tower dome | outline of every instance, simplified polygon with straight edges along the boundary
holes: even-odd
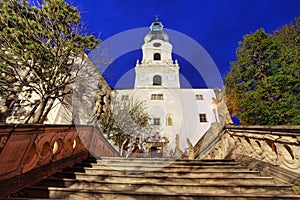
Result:
[[[168,34],[164,32],[162,23],[158,21],[158,17],[156,17],[155,22],[152,23],[150,27],[150,32],[145,36],[144,41],[146,43],[151,42],[151,41],[156,39],[161,40],[167,42],[169,42],[169,38]]]

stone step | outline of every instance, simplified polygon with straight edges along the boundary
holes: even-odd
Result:
[[[117,172],[113,171],[113,173],[109,173],[93,174],[78,172],[61,172],[54,175],[53,174],[53,178],[68,178],[79,179],[82,175],[86,177],[91,176],[92,179],[103,180],[106,178],[112,178],[116,177],[117,179],[122,178],[156,178],[161,179],[159,178],[165,179],[169,178],[178,179],[184,178],[189,179],[197,179],[208,178],[212,179],[216,178],[232,178],[236,179],[249,178],[265,178],[274,179],[271,177],[261,177],[258,171],[241,171],[236,173],[230,172],[231,173],[224,172],[220,172],[220,171],[213,173],[206,172],[196,173],[188,173],[184,174],[172,173],[132,173],[116,171]]]
[[[150,163],[145,164],[139,163],[95,163],[89,164],[91,163],[83,163],[75,165],[75,167],[85,167],[108,168],[113,168],[132,167],[136,167],[143,168],[141,167],[148,168],[171,168],[187,168],[191,169],[200,168],[219,168],[217,167],[232,168],[239,167],[248,168],[245,166],[241,166],[232,164],[232,165],[220,163],[208,165],[193,165],[175,164],[168,164],[154,163],[150,164]]]
[[[157,176],[175,176],[179,177],[182,176],[199,178],[204,177],[255,177],[260,176],[260,172],[258,171],[235,170],[229,170],[231,169],[226,170],[202,171],[201,170],[190,172],[185,170],[183,171],[171,171],[171,172],[160,170],[162,171],[149,172],[139,171],[141,172],[133,171],[126,171],[128,172],[123,171],[113,170],[94,169],[90,169],[83,172],[66,171],[53,175],[56,177],[65,178],[69,178],[84,177],[90,179],[97,177],[99,175],[128,175],[133,174],[131,175],[141,174],[145,175],[154,174]]]
[[[191,162],[199,162],[203,161],[208,162],[224,162],[235,161],[232,159],[198,159],[194,160],[190,159],[177,159],[169,157],[159,158],[134,158],[128,157],[130,158],[120,157],[101,157],[100,159],[96,159],[92,158],[93,159],[88,159],[89,162],[94,162],[98,160],[104,160],[108,161],[111,160],[128,161],[140,161],[144,162],[161,161],[174,161],[178,162],[182,161]]]
[[[78,192],[74,191],[65,192],[63,198],[51,198],[51,200],[80,200],[84,199],[95,200],[101,199],[108,200],[112,199],[133,200],[137,200],[141,199],[146,200],[166,200],[185,199],[194,200],[192,199],[221,200],[256,200],[261,199],[265,200],[270,199],[268,200],[281,199],[289,199],[287,200],[295,199],[300,200],[300,195],[286,195],[282,194],[278,195],[262,194],[234,194],[228,193],[224,194],[206,193],[191,193],[193,194],[185,193],[180,194],[166,193],[147,193],[135,192],[105,191],[81,191],[81,193],[76,193]],[[12,198],[4,198],[0,200],[50,200],[50,194],[46,195],[44,195],[48,197],[38,198],[34,198],[32,197],[28,198],[24,197]]]
[[[107,169],[107,168],[124,171],[156,171],[162,168],[165,170],[172,170],[185,169],[190,171],[199,168],[206,168],[211,167],[215,168],[219,166],[224,166],[229,168],[231,167],[235,167],[234,161],[230,160],[220,161],[222,160],[181,160],[170,162],[166,162],[165,159],[145,159],[128,158],[130,159],[122,158],[108,158],[101,160],[93,160],[94,163],[82,163],[82,165],[77,165],[77,167],[83,167],[85,166],[100,169]]]
[[[201,166],[205,165],[209,166],[214,165],[235,165],[236,163],[232,160],[227,160],[223,161],[219,160],[211,160],[213,161],[205,160],[170,160],[168,161],[155,159],[157,160],[147,159],[111,159],[107,160],[105,159],[103,160],[96,160],[97,165],[98,164],[102,164],[107,165],[107,164],[112,165],[172,165],[176,166],[180,165],[191,166]]]
[[[146,194],[147,193],[152,193],[152,198],[157,195],[161,195],[172,194],[172,195],[189,194],[196,195],[209,193],[210,195],[214,194],[214,195],[218,194],[218,196],[229,194],[243,195],[250,195],[248,194],[257,195],[262,194],[267,195],[271,195],[275,196],[278,195],[287,194],[291,195],[293,194],[290,187],[286,186],[278,186],[271,185],[257,186],[253,184],[249,185],[241,185],[231,184],[225,185],[211,184],[201,185],[195,184],[187,185],[181,186],[183,185],[169,184],[145,184],[147,183],[135,184],[109,183],[99,184],[92,182],[86,182],[81,185],[74,185],[71,187],[66,188],[37,186],[25,188],[22,192],[27,195],[34,198],[41,198],[45,197],[58,198],[64,198],[75,193],[82,198],[86,198],[88,199],[95,198],[99,198],[103,197],[103,193],[110,193],[117,192],[122,194],[135,193],[135,194],[140,193]]]
[[[136,158],[128,157],[130,158],[122,157],[102,157],[98,159],[95,160],[118,160],[123,161],[127,160],[136,161],[144,161],[148,162],[153,161],[172,161],[176,160],[175,158],[167,157],[159,158],[153,157],[155,158],[148,157],[150,158]]]
[[[134,162],[136,161],[128,162],[110,161],[106,161],[98,160],[97,161],[93,163],[87,162],[83,162],[78,164],[78,165],[95,166],[106,166],[110,165],[115,166],[136,166],[134,165],[140,166],[144,165],[147,166],[152,165],[157,166],[161,165],[177,167],[184,166],[190,167],[205,166],[240,166],[233,162],[234,161],[230,162],[231,161],[225,162],[203,162],[205,161],[197,162],[187,162],[183,161],[169,162],[162,162],[158,161],[152,162]]]
[[[128,175],[126,176],[99,176],[95,179],[89,179],[92,181],[98,182],[100,183],[104,181],[106,182],[113,183],[136,184],[134,183],[163,183],[170,184],[175,183],[179,185],[190,184],[230,184],[232,183],[241,185],[248,184],[264,185],[267,184],[274,184],[273,178],[269,177],[254,177],[250,178],[232,177],[203,177],[199,178],[189,177],[171,177],[163,176],[165,177],[149,176],[145,177],[145,176]],[[40,185],[52,187],[60,187],[65,186],[67,187],[76,183],[87,180],[88,179],[84,179],[76,177],[76,179],[58,178],[48,178],[43,180],[38,184]]]
[[[81,166],[76,166],[69,168],[63,171],[70,172],[83,172],[92,173],[94,174],[101,173],[104,171],[118,171],[122,172],[141,173],[150,173],[154,171],[157,173],[163,172],[167,173],[176,172],[183,174],[184,173],[205,172],[240,172],[251,171],[247,167],[243,166],[209,166],[211,167],[203,166],[195,166],[187,167],[181,166],[177,167],[171,166],[162,167],[150,166],[144,167],[146,166],[100,166],[96,165],[98,166],[87,167]],[[257,171],[252,171],[254,172],[259,172]]]
[[[138,162],[129,162],[107,161],[98,161],[97,163],[93,163],[92,166],[106,166],[121,167],[125,166],[130,167],[130,166],[149,167],[173,167],[193,167],[208,166],[206,167],[213,166],[234,166],[237,165],[233,162],[214,162],[216,163],[206,162],[191,163],[179,162],[168,163],[160,162],[144,162],[146,163]]]
[[[108,158],[103,158],[91,160],[87,160],[88,162],[93,161],[91,162],[104,161],[110,162],[109,161],[129,162],[181,162],[190,163],[207,162],[212,162],[210,163],[219,162],[236,162],[232,159],[210,159],[212,160],[206,159],[185,159],[169,159],[161,158],[157,159],[149,158],[133,158],[115,157],[112,157]]]

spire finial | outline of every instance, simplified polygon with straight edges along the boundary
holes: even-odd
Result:
[[[158,15],[155,15],[155,21],[158,22]]]

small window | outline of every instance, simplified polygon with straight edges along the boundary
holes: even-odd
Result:
[[[163,94],[152,94],[151,96],[151,100],[163,100]]]
[[[195,94],[196,100],[204,100],[203,95],[199,94],[197,94],[196,96]]]
[[[153,85],[162,85],[162,79],[160,75],[155,75],[153,78]]]
[[[129,95],[122,95],[122,98],[120,98],[124,101],[130,100],[129,99]]]
[[[156,47],[160,47],[162,45],[159,43],[154,43],[153,46]]]
[[[166,123],[167,121],[166,125],[168,126],[172,126],[173,124],[173,122],[172,115],[167,115]]]
[[[199,118],[200,122],[207,122],[207,119],[206,114],[199,114]]]
[[[154,53],[154,60],[161,60],[161,56],[160,53]]]
[[[153,121],[153,125],[160,125],[160,118],[154,118]]]

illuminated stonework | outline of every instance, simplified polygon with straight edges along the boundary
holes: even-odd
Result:
[[[163,29],[162,23],[157,20],[150,25],[150,32],[145,36],[142,48],[143,57],[141,61],[137,60],[135,68],[135,81],[134,88],[130,89],[115,89],[113,92],[114,99],[118,101],[130,97],[145,101],[147,109],[151,119],[151,123],[159,132],[163,137],[167,137],[170,142],[165,152],[165,156],[169,156],[172,151],[174,152],[175,144],[175,135],[179,134],[181,150],[187,149],[186,141],[188,137],[193,146],[209,128],[212,123],[219,119],[214,113],[211,107],[212,98],[216,97],[213,89],[180,88],[180,67],[177,60],[172,60],[172,45],[169,41],[169,36]],[[197,98],[201,95],[201,99]]]

